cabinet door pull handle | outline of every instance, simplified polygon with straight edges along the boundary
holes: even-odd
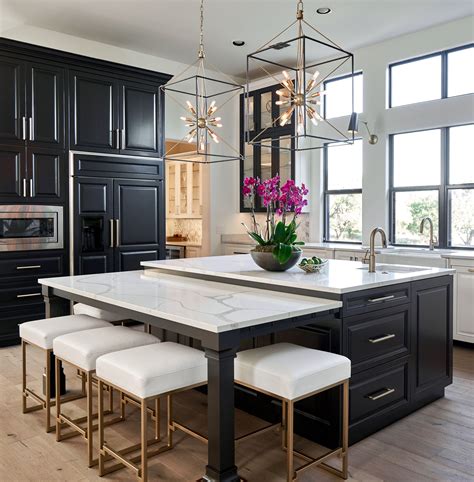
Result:
[[[32,117],[29,117],[29,140],[31,141],[35,140],[33,138],[33,122]]]
[[[116,149],[119,150],[120,150],[120,130],[118,129],[116,129]]]
[[[121,149],[124,149],[125,143],[125,129],[121,129]]]
[[[385,397],[395,392],[395,389],[393,388],[386,388],[381,392],[377,392],[374,394],[369,395],[366,397],[373,401],[375,401]]]
[[[42,293],[30,293],[26,294],[17,294],[16,297],[19,298],[26,298],[31,297],[42,296]]]
[[[117,219],[115,221],[116,232],[115,241],[116,244],[115,245],[117,248],[120,247],[120,221],[121,220]]]
[[[33,180],[31,177],[29,181],[30,189],[30,197],[34,197],[35,195],[35,193],[33,184]]]
[[[386,334],[388,335],[383,335],[379,337],[373,338],[369,338],[369,342],[373,344],[379,343],[396,337],[396,335],[394,334]]]
[[[25,140],[27,139],[26,134],[26,118],[24,115],[22,118],[22,139]]]
[[[27,179],[25,178],[23,178],[23,197],[27,198]]]
[[[43,266],[39,265],[27,265],[23,266],[17,266],[16,269],[19,270],[37,269],[39,269]]]
[[[369,304],[370,303],[374,303],[386,301],[391,300],[395,298],[395,295],[390,295],[386,296],[377,298],[368,299]]]
[[[112,219],[109,220],[110,236],[110,242],[109,246],[110,248],[114,248],[114,220]]]

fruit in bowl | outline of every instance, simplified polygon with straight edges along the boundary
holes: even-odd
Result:
[[[309,258],[303,258],[298,265],[299,268],[308,273],[320,272],[322,268],[326,265],[328,261],[326,259],[322,259],[316,256]]]

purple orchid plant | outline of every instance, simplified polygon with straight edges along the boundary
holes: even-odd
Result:
[[[243,180],[242,194],[250,200],[251,206],[252,227],[248,228],[243,222],[249,236],[265,251],[271,251],[280,264],[286,263],[290,258],[293,251],[300,250],[299,246],[305,243],[297,240],[297,218],[308,203],[306,197],[309,191],[304,184],[297,186],[294,180],[287,180],[281,187],[279,175],[263,181],[258,178],[248,177]],[[255,205],[258,196],[266,210],[265,228],[263,229],[257,221],[255,214]]]

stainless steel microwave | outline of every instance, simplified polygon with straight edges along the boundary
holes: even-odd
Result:
[[[64,229],[63,206],[29,205],[0,205],[0,251],[19,251],[53,249],[62,249],[64,246]]]

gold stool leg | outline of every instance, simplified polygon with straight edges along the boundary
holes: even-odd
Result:
[[[52,431],[51,422],[51,389],[50,385],[51,379],[50,373],[51,367],[51,355],[50,357],[51,350],[46,350],[46,377],[45,384],[46,382],[45,393],[45,398],[46,420],[46,432]],[[55,383],[56,381],[56,374],[55,376]]]
[[[55,396],[56,418],[56,441],[61,441],[61,418],[60,420],[61,413],[61,409],[60,386],[60,361],[56,356],[55,361]]]
[[[172,395],[168,395],[167,398],[167,446],[172,449],[173,443],[173,429],[172,422],[173,424],[172,402]]]
[[[287,408],[287,425],[286,429],[287,441],[287,482],[292,482],[294,479],[294,421],[294,403],[291,401],[289,401],[285,404]]]
[[[93,399],[92,392],[92,376],[91,372],[87,372],[87,382],[86,380],[87,388],[87,432],[86,430],[87,438],[88,466],[91,467],[94,465],[93,454],[93,422],[92,403]]]
[[[113,413],[113,402],[114,400],[113,395],[114,391],[113,387],[109,386],[109,409],[110,413]]]
[[[161,433],[160,414],[161,411],[160,408],[161,401],[160,403],[160,398],[156,398],[155,401],[155,439],[160,441],[161,437]]]
[[[120,416],[122,420],[125,419],[125,413],[126,403],[125,399],[124,394],[123,392],[120,392]]]
[[[103,388],[104,390],[103,383],[100,379],[98,382],[98,421],[99,455],[99,476],[103,476],[104,472],[105,454],[103,450],[104,442],[104,422],[103,403],[104,401]]]
[[[141,479],[143,482],[147,482],[148,478],[147,455],[147,439],[148,441],[147,432],[147,405],[146,401],[142,399],[141,404],[141,465],[140,469]]]
[[[27,367],[26,356],[26,343],[22,338],[21,342],[22,356],[22,413],[27,413],[26,406],[27,408],[26,383],[26,371]]]
[[[286,446],[287,430],[287,405],[285,400],[282,400],[282,422],[281,426],[282,434],[282,449],[286,451],[287,444]]]
[[[343,385],[343,413],[342,436],[342,475],[344,479],[348,479],[348,438],[349,416],[349,381],[346,380]]]

